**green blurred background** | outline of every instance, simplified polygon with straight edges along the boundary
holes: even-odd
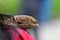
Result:
[[[16,15],[17,12],[20,4],[21,2],[21,0],[0,0],[0,13],[7,14]]]

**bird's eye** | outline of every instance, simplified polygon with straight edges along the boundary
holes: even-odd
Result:
[[[37,20],[32,20],[32,21],[35,25],[37,22]]]
[[[34,22],[32,23],[36,23],[38,22]]]
[[[31,21],[35,24],[38,22],[36,21]]]

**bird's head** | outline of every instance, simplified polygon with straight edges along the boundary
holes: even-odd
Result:
[[[37,27],[38,26],[38,22],[37,19],[34,18],[34,17],[26,15],[18,15],[14,16],[15,20],[20,27],[24,29],[29,29],[33,27]]]

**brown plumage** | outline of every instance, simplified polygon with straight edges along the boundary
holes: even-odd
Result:
[[[37,18],[36,20],[34,17],[26,15],[17,15],[15,16],[14,17],[15,20],[12,20],[13,18],[8,19],[4,21],[5,24],[17,26],[24,29],[30,29],[30,28],[38,26]]]

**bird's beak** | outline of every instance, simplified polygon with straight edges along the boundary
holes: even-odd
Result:
[[[37,22],[36,26],[39,27],[39,24]]]

